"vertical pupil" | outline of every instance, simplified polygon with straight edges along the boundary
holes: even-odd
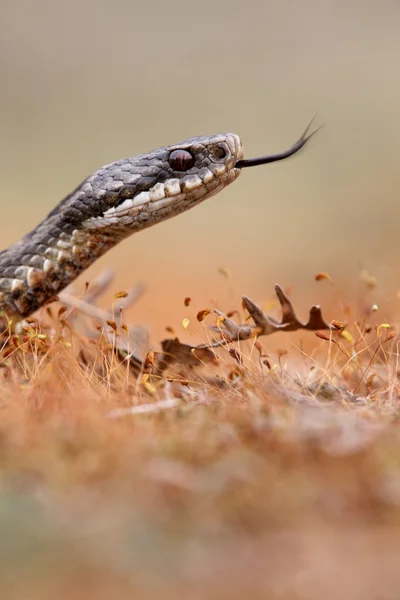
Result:
[[[183,150],[175,150],[170,153],[169,160],[170,165],[173,169],[178,171],[182,171],[186,170],[190,168],[194,165],[195,161],[194,157],[187,151]]]

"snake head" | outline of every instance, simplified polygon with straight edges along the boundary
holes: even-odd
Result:
[[[231,133],[190,139],[184,142],[112,163],[100,169],[85,180],[68,196],[33,230],[20,241],[0,253],[0,307],[8,317],[19,318],[27,316],[46,303],[53,300],[58,292],[65,287],[104,253],[130,234],[175,216],[217,193],[237,178],[242,169],[285,159],[297,153],[316,132],[308,133],[311,123],[298,141],[289,149],[278,154],[244,160],[240,137]]]
[[[190,208],[217,193],[237,178],[240,172],[236,165],[243,157],[243,151],[240,139],[237,135],[229,133],[205,137],[192,138],[184,142],[161,148],[148,153],[112,163],[102,168],[87,179],[75,193],[75,198],[71,199],[76,208],[84,204],[92,210],[90,216],[82,221],[82,229],[91,231],[96,230],[104,232],[108,231],[120,238],[174,216]]]

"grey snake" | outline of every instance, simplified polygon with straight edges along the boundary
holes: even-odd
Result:
[[[240,137],[232,133],[191,138],[181,143],[159,148],[151,152],[120,160],[104,166],[85,179],[78,187],[56,206],[40,224],[23,238],[0,253],[0,310],[3,317],[14,322],[26,317],[44,305],[57,299],[57,294],[107,251],[129,235],[180,214],[219,192],[238,177],[242,168],[282,160],[296,153],[315,132],[308,134],[309,126],[298,141],[290,148],[282,153],[248,160],[243,159],[243,149]]]

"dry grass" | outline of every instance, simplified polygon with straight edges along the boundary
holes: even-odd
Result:
[[[395,559],[400,521],[400,438],[397,427],[399,399],[398,376],[398,339],[393,328],[379,321],[379,311],[352,315],[335,293],[335,307],[349,323],[333,332],[314,334],[277,334],[278,345],[266,354],[257,338],[218,349],[218,359],[205,353],[196,367],[175,362],[164,371],[158,370],[156,353],[149,356],[138,379],[126,359],[128,334],[118,317],[106,324],[64,311],[43,314],[18,333],[4,336],[0,372],[0,524],[2,535],[0,570],[2,598],[126,598],[139,597],[238,598],[248,593],[253,598],[395,598],[400,578]],[[219,318],[210,313],[198,326],[195,342],[211,340],[207,326]],[[363,277],[369,295],[376,283]],[[371,308],[373,299],[366,295],[364,306]]]

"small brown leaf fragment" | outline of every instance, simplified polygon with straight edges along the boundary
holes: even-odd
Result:
[[[175,331],[172,326],[166,326],[165,328],[167,332],[171,334],[171,335],[175,335]]]
[[[228,318],[230,318],[234,316],[234,315],[238,315],[239,317],[239,314],[237,310],[233,310],[226,313],[226,314]]]
[[[368,378],[366,382],[367,389],[368,388],[370,388],[376,375],[375,373],[372,373]]]
[[[65,327],[71,331],[72,331],[72,327],[70,323],[67,319],[62,319],[61,318],[60,323],[63,327]]]
[[[129,330],[127,325],[124,323],[120,325],[120,328],[126,332],[128,334],[129,334]]]
[[[327,273],[323,272],[322,272],[315,275],[315,281],[321,281],[326,280],[333,284],[333,281],[331,277]]]
[[[65,306],[61,306],[58,311],[58,318],[59,318],[67,311],[67,307]]]
[[[254,347],[256,348],[260,355],[261,356],[263,356],[263,349],[260,343],[261,342],[255,341],[254,343]]]
[[[198,322],[202,322],[205,318],[211,312],[210,309],[203,309],[197,313],[197,318]]]
[[[334,321],[333,319],[331,323],[334,328],[339,330],[344,329],[345,325],[343,322],[335,320]]]
[[[228,380],[234,382],[238,380],[239,378],[243,376],[243,372],[239,367],[235,367],[228,375]]]
[[[116,325],[115,321],[107,320],[106,322],[113,330],[115,333],[117,330],[117,323]]]
[[[242,365],[243,363],[243,361],[240,353],[235,349],[231,348],[229,351],[230,356],[239,364]]]
[[[121,291],[114,294],[113,298],[114,300],[122,298],[126,298],[128,295],[129,294],[125,291]]]
[[[29,317],[24,320],[29,324],[34,325],[39,325],[38,319],[37,319],[33,317]]]
[[[147,366],[149,364],[155,368],[156,368],[155,357],[155,352],[153,351],[151,351],[147,353],[145,361],[145,366]]]
[[[187,307],[189,306],[191,302],[191,298],[189,297],[185,297],[184,302],[184,306]]]
[[[271,371],[272,366],[270,362],[266,357],[263,361],[263,364],[267,366],[269,370],[270,369]]]
[[[327,341],[331,341],[331,338],[325,334],[319,331],[318,330],[315,334],[317,337],[323,340]]]

